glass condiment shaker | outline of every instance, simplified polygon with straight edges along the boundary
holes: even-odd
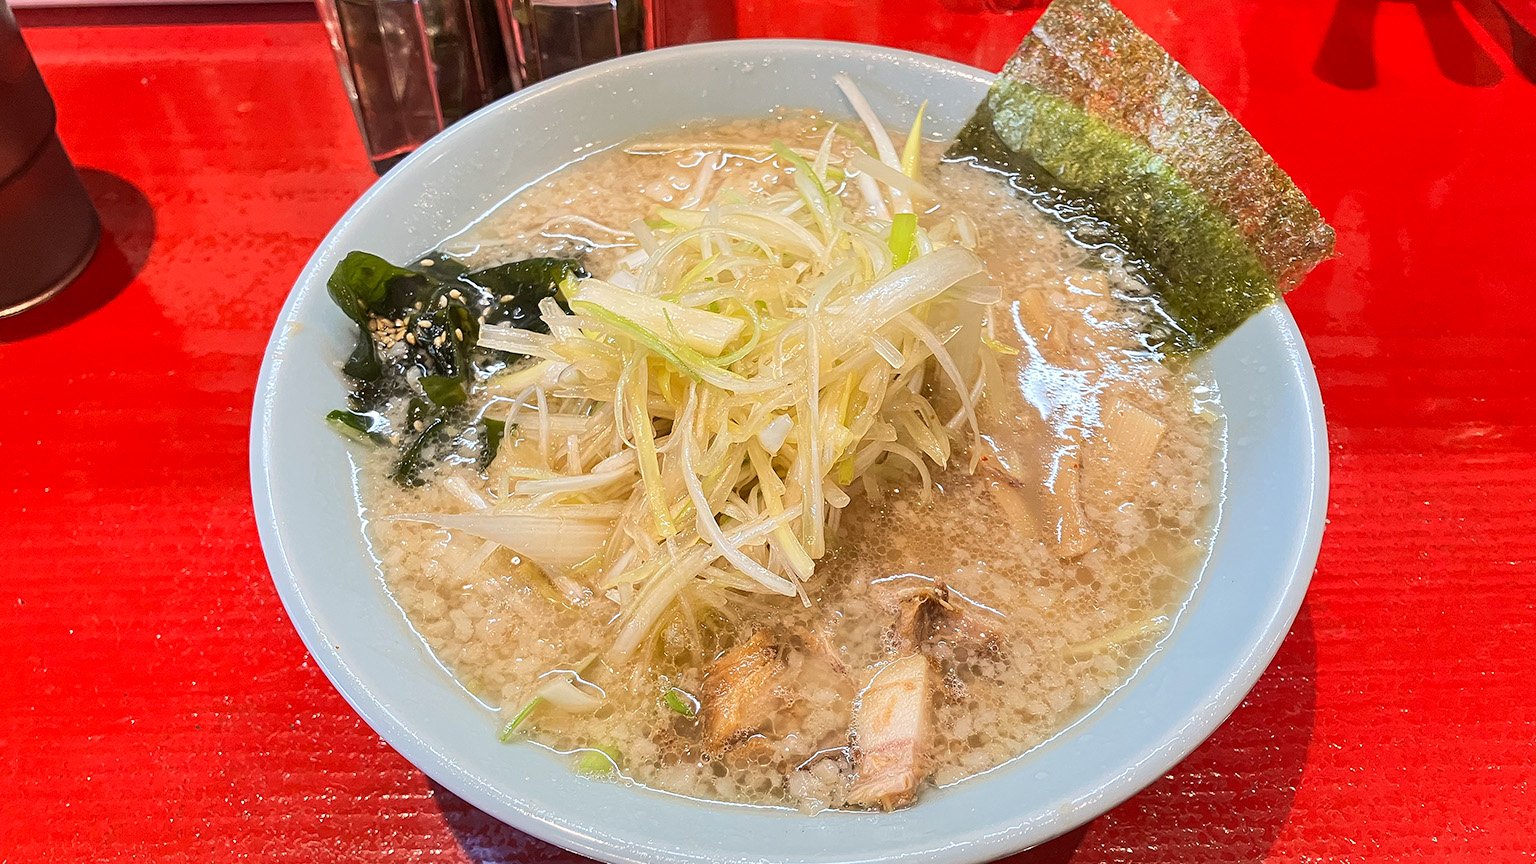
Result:
[[[493,0],[318,0],[317,6],[329,34],[340,72],[371,162],[381,173],[448,125],[512,90],[511,71]]]
[[[736,34],[735,4],[729,0],[317,0],[351,104],[375,169],[382,172],[454,121],[508,92],[591,63],[655,47],[729,37]]]
[[[655,45],[647,4],[641,0],[501,0],[502,23],[520,87],[599,61],[642,51]]]

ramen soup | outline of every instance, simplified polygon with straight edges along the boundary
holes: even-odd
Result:
[[[464,687],[495,711],[505,741],[570,754],[573,768],[691,797],[817,809],[903,807],[929,787],[962,781],[1036,747],[1114,692],[1169,629],[1207,556],[1220,477],[1217,395],[1197,368],[1148,348],[1149,295],[1110,252],[1080,247],[993,174],[966,163],[942,163],[936,143],[871,141],[873,128],[788,111],[772,118],[683,126],[592,155],[522,190],[413,270],[491,273],[507,261],[551,268],[545,297],[493,296],[472,322],[485,362],[457,388],[407,367],[406,380],[432,398],[381,395],[364,433],[386,445],[360,452],[360,491],[385,582],[417,633]],[[430,317],[454,292],[410,307],[419,316],[369,321],[376,361],[399,372],[409,351],[465,339],[463,325]]]

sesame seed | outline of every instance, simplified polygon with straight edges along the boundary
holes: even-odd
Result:
[[[436,346],[441,347],[445,344],[446,338],[446,334],[440,334],[434,338],[433,343]]]
[[[513,295],[502,295],[500,298],[500,302],[505,303],[511,302],[515,299]]]
[[[463,332],[461,328],[455,328],[454,333],[456,338],[461,341],[465,338]]]
[[[439,301],[439,308],[446,308],[448,304],[448,297],[444,296],[440,296]]]
[[[457,289],[453,289],[449,292],[449,296],[455,299],[462,299],[463,297],[462,293]]]
[[[417,325],[420,329],[425,330],[430,329],[431,324],[428,320],[419,318],[417,321]]]
[[[431,267],[435,265],[435,260],[428,258],[423,258],[419,263],[420,266],[427,267]]]
[[[424,422],[421,420],[415,420],[413,426],[413,428],[418,432],[424,430]]]
[[[405,336],[405,340],[412,345],[416,344],[416,337],[414,332],[407,332]]]

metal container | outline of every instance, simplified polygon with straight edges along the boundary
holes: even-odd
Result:
[[[100,221],[90,198],[56,134],[55,107],[8,6],[0,2],[0,260],[7,261],[7,275],[0,283],[0,317],[17,314],[48,299],[68,285],[90,260],[100,236]]]

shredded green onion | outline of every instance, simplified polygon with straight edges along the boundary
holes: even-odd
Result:
[[[534,562],[568,598],[605,594],[619,604],[619,613],[596,646],[616,669],[647,643],[675,609],[728,611],[746,593],[805,597],[853,484],[874,490],[915,479],[925,491],[968,432],[974,439],[985,306],[996,298],[973,287],[983,270],[969,225],[940,208],[915,215],[910,202],[920,196],[921,116],[913,122],[900,162],[861,97],[856,105],[881,156],[877,166],[836,127],[813,144],[773,142],[769,192],[718,194],[691,207],[659,208],[645,224],[642,247],[622,257],[602,279],[586,278],[539,306],[546,333],[482,327],[479,344],[539,358],[491,380],[499,414],[519,426],[487,474],[507,490],[485,513],[413,517],[490,539]],[[675,687],[660,696],[669,711],[692,718],[697,703]],[[568,681],[575,690],[545,692],[585,710],[601,695]]]
[[[509,722],[505,724],[499,734],[499,740],[505,743],[510,742],[518,730],[534,711],[542,700],[538,697],[532,697]]]
[[[900,268],[910,262],[916,253],[917,225],[917,216],[913,213],[898,213],[893,216],[888,244],[893,256],[892,264],[894,268]]]
[[[697,712],[697,699],[677,688],[671,688],[664,692],[663,701],[668,708],[679,715],[689,718],[695,717]]]
[[[981,338],[981,343],[991,350],[999,354],[1010,356],[1018,355],[1020,353],[1018,349],[1014,347],[998,341],[990,337],[984,335]]]
[[[575,767],[579,773],[596,776],[609,774],[617,770],[620,757],[619,751],[610,745],[601,745],[596,747],[576,751],[577,755]]]
[[[910,178],[917,179],[920,164],[923,120],[927,104],[925,100],[920,106],[905,143],[901,160],[902,171]]]
[[[749,382],[732,372],[717,367],[701,354],[679,341],[669,343],[659,335],[624,317],[598,305],[584,301],[571,301],[573,309],[604,323],[639,343],[680,372],[697,381],[706,382],[729,389],[747,389]]]
[[[798,174],[809,180],[813,185],[820,197],[825,198],[826,190],[821,179],[806,159],[788,148],[783,142],[775,140],[772,145],[775,154],[797,170]]]

